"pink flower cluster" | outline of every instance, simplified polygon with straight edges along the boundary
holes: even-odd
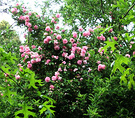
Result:
[[[100,47],[98,51],[101,55],[104,53],[104,49],[101,49],[104,47]]]
[[[33,27],[32,27],[32,24],[30,23],[30,17],[32,15],[32,12],[29,12],[29,14],[23,5],[23,10],[22,11],[23,11],[23,13],[25,13],[25,15],[22,15],[19,17],[19,20],[25,21],[25,24],[28,27],[28,32],[32,32],[33,29],[37,30],[38,29],[38,25],[33,25]],[[18,11],[17,8],[14,8],[11,11],[14,14],[14,13],[18,13]],[[39,15],[38,15],[37,16],[35,15],[35,17],[39,17]],[[17,6],[20,5],[18,4]],[[33,28],[33,29],[32,28]]]
[[[91,34],[89,31],[85,31],[84,33],[83,31],[83,36],[87,37],[92,35]]]
[[[26,59],[31,58],[31,60],[29,61],[27,61],[27,66],[28,68],[32,68],[32,64],[37,63],[41,61],[42,55],[40,55],[36,52],[31,51],[29,47],[27,45],[25,46],[20,46],[20,52],[22,53],[21,56],[21,57],[25,57],[23,61],[25,62],[25,60],[28,60]],[[33,44],[32,49],[36,48]],[[38,48],[39,50],[39,47]],[[41,50],[41,47],[40,48]]]
[[[98,67],[98,71],[104,70],[106,66],[102,64],[99,64]]]
[[[13,13],[18,13],[17,8],[12,8],[11,11]]]
[[[51,37],[52,36],[48,36],[44,39],[44,43],[47,44],[52,40]]]
[[[102,41],[105,41],[106,40],[104,36],[102,35],[100,36],[99,36],[96,38]]]

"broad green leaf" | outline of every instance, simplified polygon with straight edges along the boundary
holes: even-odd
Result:
[[[41,110],[40,109],[40,114],[41,114],[46,111],[49,110],[51,114],[55,115],[54,114],[55,111],[50,109],[56,107],[52,105],[48,105],[50,104],[50,101],[47,101],[43,103],[43,106]]]
[[[16,95],[16,92],[13,92],[9,89],[12,87],[8,86],[6,88],[5,86],[5,91],[4,96],[7,96],[8,98],[8,100],[11,104],[12,99],[13,98],[11,97]]]
[[[130,62],[129,58],[123,56],[118,54],[116,54],[116,58],[117,58],[115,61],[115,63],[113,67],[112,73],[115,73],[117,69],[122,73],[126,70],[122,65],[122,63],[128,64],[128,62]]]
[[[19,118],[18,115],[20,114],[24,114],[24,118],[29,118],[29,116],[37,117],[36,116],[36,115],[34,112],[28,111],[34,109],[30,106],[26,106],[28,105],[25,103],[24,103],[20,106],[22,106],[22,109],[16,112],[15,113],[15,118]]]
[[[133,44],[131,50],[135,50],[135,44]]]
[[[104,42],[108,45],[105,45],[102,49],[103,51],[103,48],[105,53],[106,53],[109,46],[110,48],[111,46],[111,50],[114,51],[116,49],[115,46],[117,43],[118,45],[117,41],[113,40],[114,41],[106,41]]]
[[[126,39],[126,40],[130,41],[134,36],[129,36],[129,33],[125,33]]]
[[[131,74],[131,76],[130,74],[128,78],[130,79],[128,83],[128,89],[131,89],[133,85],[134,87],[135,85],[135,81],[133,80],[134,74]]]
[[[123,81],[125,85],[126,83],[127,85],[127,81],[126,76],[129,75],[129,70],[130,72],[131,68],[129,68],[125,71],[124,72],[120,79],[120,83],[121,85]]]
[[[35,77],[35,73],[27,68],[26,69],[22,68],[23,72],[25,72],[25,77],[29,80],[30,84],[29,83],[29,88],[32,87],[36,89],[39,88],[35,86],[36,81],[41,87],[42,85],[42,81],[40,80],[36,80]],[[26,75],[26,73],[27,73],[27,74]]]

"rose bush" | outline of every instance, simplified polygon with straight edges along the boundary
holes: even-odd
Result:
[[[86,117],[115,117],[122,116],[129,107],[124,107],[125,104],[118,103],[118,99],[119,99],[124,95],[126,96],[122,102],[127,99],[129,99],[127,96],[130,91],[130,94],[134,94],[134,92],[127,89],[127,84],[129,89],[134,88],[134,72],[134,43],[132,38],[126,42],[119,36],[113,35],[115,34],[112,27],[103,28],[100,26],[95,27],[94,29],[88,28],[88,30],[84,29],[79,25],[77,31],[62,29],[58,23],[61,14],[56,14],[51,18],[53,19],[43,18],[34,12],[30,12],[23,6],[17,4],[11,11],[13,14],[13,18],[17,21],[18,25],[25,25],[29,35],[25,34],[26,40],[26,45],[20,45],[20,52],[22,61],[19,64],[19,70],[16,74],[14,71],[14,80],[19,86],[17,92],[21,93],[23,100],[19,97],[18,99],[22,100],[22,108],[28,110],[28,105],[32,104],[31,107],[29,106],[30,111],[26,114],[23,112],[15,110],[15,116],[19,115],[19,113],[23,113],[24,117],[30,115],[34,117],[45,117],[45,114],[48,114],[48,117],[51,117],[55,110],[55,117],[64,117],[81,118]],[[114,110],[112,107],[112,104],[116,104],[121,107]],[[129,109],[130,115],[127,111],[126,115],[133,116],[134,114]],[[107,113],[107,109],[104,108],[107,106],[109,113]],[[50,100],[45,103],[46,98]],[[25,89],[19,88],[21,85]],[[114,102],[111,101],[114,96]],[[54,109],[53,102],[56,107]],[[127,49],[129,53],[127,56]],[[56,102],[56,103],[52,100],[53,98]],[[118,94],[118,89],[120,91]],[[121,86],[119,83],[120,80]],[[130,53],[130,57],[128,56]],[[8,72],[5,73],[9,74]],[[115,115],[113,114],[118,113]]]

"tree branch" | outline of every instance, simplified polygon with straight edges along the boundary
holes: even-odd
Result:
[[[25,93],[24,89],[11,77],[8,75],[8,77],[16,83],[24,92]],[[3,73],[7,73],[5,72],[4,72],[0,67],[0,69]]]
[[[132,8],[135,6],[135,1],[133,4],[128,10],[122,19],[124,19]]]

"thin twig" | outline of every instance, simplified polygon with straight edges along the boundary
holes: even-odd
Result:
[[[135,1],[133,4],[128,10],[122,19],[124,19],[132,8],[135,6]]]
[[[24,89],[11,77],[8,75],[8,77],[16,83],[24,92],[25,93]],[[4,72],[0,67],[0,69],[3,73],[7,73],[5,72]]]

